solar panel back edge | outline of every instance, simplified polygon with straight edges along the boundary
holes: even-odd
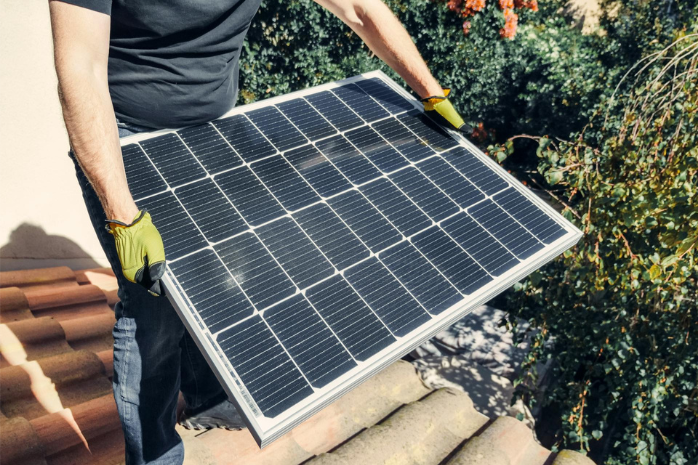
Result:
[[[398,341],[391,344],[368,358],[364,361],[359,361],[357,366],[348,371],[343,373],[341,377],[335,379],[327,384],[328,378],[326,377],[322,380],[323,387],[312,394],[309,394],[300,401],[292,405],[286,410],[272,418],[266,418],[260,415],[259,407],[255,405],[255,401],[235,373],[235,369],[230,365],[230,361],[223,357],[221,348],[215,342],[211,333],[203,322],[197,320],[196,311],[191,311],[192,307],[184,289],[179,284],[176,277],[170,268],[168,270],[166,281],[167,287],[176,290],[170,297],[175,302],[175,307],[185,321],[189,323],[187,326],[194,334],[197,341],[204,350],[204,354],[215,368],[224,386],[229,393],[240,407],[241,411],[248,417],[248,421],[252,429],[251,430],[260,445],[265,445],[288,429],[313,413],[323,405],[325,405],[333,399],[350,389],[354,385],[369,376],[381,367],[395,359],[397,355],[405,352],[429,335],[437,331],[442,327],[447,325],[451,320],[455,321],[459,317],[466,311],[465,306],[470,307],[483,298],[482,296],[487,294],[496,293],[496,289],[490,289],[486,292],[482,287],[471,299],[461,299],[458,303],[453,303],[453,298],[447,298],[448,294],[444,294],[445,288],[441,291],[439,295],[443,295],[443,301],[445,305],[452,304],[447,308],[434,307],[431,311],[427,309],[431,315],[437,315],[437,317],[431,319],[429,324],[417,328],[406,336],[398,337]],[[560,232],[548,223],[544,226],[540,228],[546,235],[547,242],[553,241],[548,248],[551,254],[555,253],[567,244],[571,243],[576,240],[576,236],[574,228],[564,223],[560,224],[559,218],[551,219],[550,220],[564,230],[565,234],[560,237]],[[311,96],[325,91],[339,88],[350,83],[362,80],[364,77],[358,77],[341,82],[304,91],[298,94],[291,94],[281,99],[284,101],[299,97],[306,97],[306,101],[311,102],[314,100]],[[450,172],[448,179],[451,184],[448,186],[440,186],[439,181],[435,179],[426,172],[421,171],[421,174],[426,177],[419,182],[424,182],[427,178],[442,191],[444,195],[449,195],[449,190],[453,192],[453,174]],[[389,272],[394,276],[397,277],[396,270],[400,277],[404,276],[409,270],[402,266],[395,268],[394,255],[390,261],[384,263],[385,267],[382,273]],[[396,88],[395,84],[390,81],[381,73],[373,73],[372,78],[379,78],[385,85],[388,89],[392,89],[398,97],[406,102],[410,101]],[[527,205],[525,212],[518,215],[514,214],[511,218],[515,221],[530,224],[534,224],[531,216],[531,205]],[[356,294],[360,299],[363,292],[372,301],[379,300],[374,293],[367,293],[366,286],[362,283],[356,291],[351,288],[351,282],[349,282],[347,287],[354,292],[360,291]],[[436,301],[432,298],[437,296],[422,292],[425,289],[424,288],[412,287],[416,290],[418,290],[423,293],[414,296],[421,305],[423,301],[431,303]],[[391,250],[395,250],[398,244],[409,244],[403,237],[399,242],[390,244],[387,251],[381,251],[377,256],[380,260],[381,255]],[[499,283],[513,282],[516,277],[509,270],[504,277],[500,277]],[[396,100],[394,95],[387,98],[393,108],[400,107],[400,100]],[[517,275],[521,275],[526,268],[530,267],[533,260],[529,257],[524,264],[525,268],[520,267]],[[505,203],[511,204],[516,198],[509,195],[505,197],[500,196]],[[467,147],[468,151],[472,153],[472,149],[466,141],[460,140],[457,144],[462,147]],[[351,263],[353,269],[361,269],[361,267],[357,268],[357,264],[364,263],[371,258],[364,258],[360,261]],[[420,158],[417,164],[412,163],[406,168],[413,169],[415,168],[419,169],[419,164],[425,160]],[[335,113],[337,110],[338,101],[342,101],[340,94],[339,99],[333,98],[332,103],[335,107]],[[502,178],[502,172],[497,173],[497,168],[490,166],[489,169],[494,171],[496,176]],[[248,110],[244,108],[235,110],[236,111],[230,115],[243,113]],[[533,202],[534,206],[540,208],[540,204],[528,198],[528,202]],[[465,179],[467,179],[464,174],[455,167],[454,172],[459,173]],[[124,145],[133,142],[133,139],[121,141]],[[475,157],[486,163],[482,156],[476,153]],[[349,126],[348,130],[357,128],[354,123]],[[279,103],[271,100],[267,102],[268,105]],[[349,233],[359,234],[350,227]],[[382,278],[382,282],[388,283],[387,278]],[[407,106],[399,110],[409,111]],[[300,175],[302,174],[295,164],[294,166]],[[410,291],[409,287],[402,283],[403,287]],[[460,205],[459,199],[451,198]],[[544,213],[550,216],[550,211],[544,212]],[[365,86],[354,86],[358,89]],[[435,273],[439,274],[440,272],[437,268]],[[389,113],[386,117],[393,118]],[[409,122],[414,125],[416,120]],[[142,138],[147,139],[147,136],[139,136]],[[516,188],[514,189],[521,193],[520,189]],[[264,106],[263,102],[257,106]],[[524,197],[531,196],[524,193]],[[345,119],[338,118],[339,122]],[[493,194],[498,194],[502,191],[498,191]],[[318,252],[323,251],[321,246]],[[295,294],[296,297],[304,294]],[[417,141],[420,137],[416,134]],[[245,159],[244,154],[239,154]],[[376,274],[379,271],[371,271]],[[361,116],[355,112],[357,117]],[[312,285],[317,286],[318,282]],[[333,95],[338,95],[334,91]],[[365,123],[362,127],[367,127]],[[313,203],[313,205],[318,205],[318,203]],[[550,233],[551,229],[555,233]],[[467,300],[471,300],[469,305]],[[261,316],[265,315],[262,311]],[[432,157],[426,157],[428,160]],[[324,200],[320,203],[326,203]],[[491,198],[488,194],[487,198]],[[399,282],[401,278],[397,278]],[[461,311],[458,307],[462,307]],[[251,317],[247,317],[245,321]],[[337,115],[332,116],[337,118]],[[360,234],[358,238],[360,241]]]

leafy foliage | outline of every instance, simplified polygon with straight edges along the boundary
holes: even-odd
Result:
[[[557,2],[541,4],[539,13],[527,8],[518,9],[518,32],[512,40],[500,39],[500,29],[506,24],[498,2],[490,1],[474,16],[468,18],[470,29],[467,35],[463,33],[463,18],[449,9],[446,3],[437,3],[427,0],[387,0],[388,4],[405,26],[439,82],[453,89],[452,99],[466,121],[474,127],[482,122],[488,133],[502,137],[521,132],[530,132],[569,135],[584,125],[605,87],[598,83],[607,76],[596,47],[599,37],[582,35],[557,14]],[[336,18],[310,0],[265,0],[250,29],[241,58],[240,78],[241,82],[240,103],[246,103],[339,79],[380,68],[401,83],[400,78],[369,51],[358,36]]]
[[[577,444],[608,464],[693,464],[698,462],[698,256],[698,67],[698,34],[683,37],[676,45],[646,58],[638,65],[642,71],[628,93],[608,101],[589,126],[570,142],[540,138],[539,170],[551,185],[562,187],[567,206],[564,213],[586,233],[576,247],[520,285],[510,297],[510,309],[543,329],[520,382],[531,381],[536,360],[555,359],[554,385],[546,394],[547,400],[563,410],[563,443]]]

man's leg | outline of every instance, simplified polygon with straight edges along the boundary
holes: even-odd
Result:
[[[183,325],[166,297],[154,297],[139,285],[129,282],[123,277],[113,238],[104,228],[106,218],[98,198],[76,161],[75,163],[77,176],[92,224],[119,283],[119,301],[115,308],[116,323],[113,331],[114,341],[114,371],[113,382],[114,394],[126,441],[126,463],[130,465],[147,463],[160,464],[182,464],[184,451],[181,439],[175,430],[177,400],[180,386],[180,343],[185,331]]]

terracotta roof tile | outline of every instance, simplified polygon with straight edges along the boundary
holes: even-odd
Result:
[[[109,379],[113,373],[112,328],[115,320],[112,308],[118,301],[116,280],[110,269],[83,270],[75,273],[65,267],[0,273],[0,330],[5,337],[0,337],[0,447],[3,451],[0,464],[123,464],[124,442]],[[476,411],[468,395],[452,389],[431,390],[424,385],[411,364],[398,361],[318,413],[261,451],[247,431],[232,432],[221,430],[203,432],[178,429],[185,442],[185,463],[195,465],[231,465],[362,464],[385,463],[426,465],[439,463],[505,465],[587,465],[593,463],[582,455],[565,451],[554,457],[536,442],[525,425],[511,418],[502,417],[493,422]]]
[[[26,293],[30,293],[38,290],[58,287],[62,288],[71,287],[77,287],[78,285],[74,272],[69,267],[54,267],[38,269],[0,272],[0,288],[11,287],[17,287],[21,289]]]
[[[33,317],[28,304],[25,294],[18,288],[14,287],[8,288],[0,288],[0,323],[7,323],[13,321],[17,321]]]

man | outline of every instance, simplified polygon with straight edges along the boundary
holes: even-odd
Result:
[[[179,423],[198,428],[222,427],[239,430],[243,423],[166,298],[157,297],[161,292],[159,280],[164,271],[165,257],[162,240],[148,213],[139,211],[129,192],[118,138],[146,130],[183,127],[213,120],[232,108],[237,97],[238,63],[244,37],[262,0],[50,0],[50,5],[60,97],[78,179],[93,226],[120,284],[114,331],[114,393],[126,441],[126,461],[130,464],[154,463],[167,464],[183,462],[183,444],[174,429],[178,394],[181,388],[187,406]],[[425,109],[458,128],[464,124],[425,64],[404,28],[381,0],[315,0],[352,28],[380,58],[398,72],[412,89],[424,99]]]

